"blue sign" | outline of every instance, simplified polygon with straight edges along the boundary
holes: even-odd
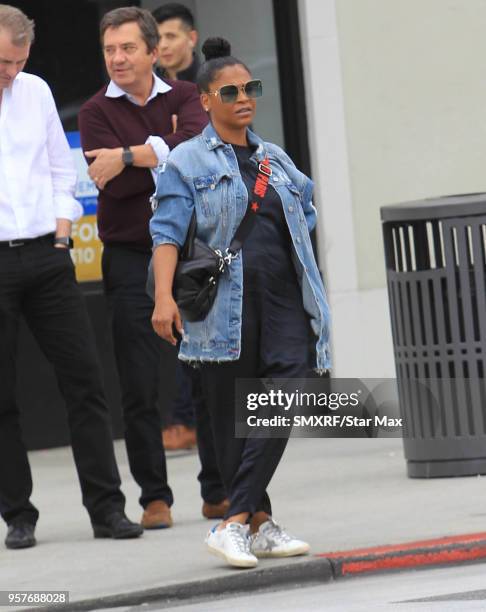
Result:
[[[81,146],[80,135],[77,130],[72,132],[66,132],[66,137],[71,148],[78,176],[75,195],[76,199],[83,205],[85,215],[96,215],[97,205],[98,191],[95,184],[89,176],[87,170],[88,166],[84,157]]]

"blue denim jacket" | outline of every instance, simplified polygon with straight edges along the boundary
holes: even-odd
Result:
[[[200,135],[177,146],[171,153],[159,174],[153,202],[156,207],[150,226],[154,247],[163,244],[173,244],[180,248],[184,244],[191,216],[195,207],[197,223],[197,236],[215,249],[226,250],[247,208],[248,193],[240,174],[237,160],[232,147],[221,140],[210,123]],[[316,371],[324,371],[330,367],[329,346],[329,311],[323,285],[314,256],[309,234],[316,224],[316,212],[311,201],[313,182],[299,171],[284,151],[276,145],[265,142],[248,130],[248,143],[257,148],[252,157],[256,162],[268,156],[273,172],[270,180],[281,199],[293,246],[293,259],[302,292],[304,308],[310,317],[311,325],[316,337]],[[220,278],[218,291],[213,307],[205,320],[198,322],[184,322],[184,336],[180,346],[179,358],[185,361],[222,361],[238,359],[240,354],[243,280],[242,251]]]

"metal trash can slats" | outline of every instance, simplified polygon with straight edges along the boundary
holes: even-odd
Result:
[[[425,477],[468,475],[486,473],[486,391],[484,378],[486,351],[486,194],[467,194],[404,203],[381,208],[392,332],[400,402],[404,424],[404,447],[409,477]]]

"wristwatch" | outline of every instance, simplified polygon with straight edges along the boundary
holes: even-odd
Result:
[[[68,236],[56,236],[55,238],[54,236],[53,244],[55,245],[57,244],[65,246],[69,249],[72,249],[74,245],[72,238]]]
[[[130,148],[131,147],[125,147],[123,148],[122,157],[122,161],[125,166],[133,166],[134,159],[133,157],[133,153]]]

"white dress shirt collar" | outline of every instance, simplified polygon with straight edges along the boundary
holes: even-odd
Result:
[[[128,93],[121,88],[111,79],[105,94],[106,97],[116,98],[126,96],[129,101],[137,105],[141,106],[132,95]],[[151,92],[145,103],[146,104],[160,93],[162,94],[169,91],[173,88],[166,83],[155,74],[153,72],[153,84]]]

